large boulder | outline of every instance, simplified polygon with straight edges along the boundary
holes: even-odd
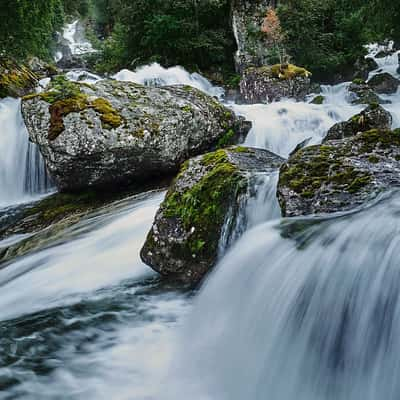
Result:
[[[236,40],[238,49],[235,57],[236,69],[240,74],[247,68],[251,66],[257,67],[269,64],[269,49],[264,38],[262,37],[261,32],[262,24],[267,12],[268,8],[276,5],[276,0],[232,0],[232,22],[233,30]]]
[[[48,169],[59,189],[63,191],[74,191],[92,187],[118,186],[146,180],[153,176],[159,176],[174,173],[182,162],[190,157],[204,152],[212,148],[226,146],[245,136],[250,128],[250,124],[235,116],[233,112],[220,104],[217,100],[190,86],[175,86],[159,88],[152,88],[132,83],[103,80],[94,85],[73,83],[60,77],[54,80],[53,89],[48,92],[25,97],[22,103],[23,115],[32,141],[39,145],[40,150],[45,159]]]
[[[248,104],[261,103],[268,103],[281,100],[283,98],[293,98],[299,101],[305,100],[306,96],[313,91],[310,78],[311,73],[305,69],[291,64],[287,65],[282,65],[278,64],[270,67],[248,68],[244,73],[240,85],[240,90],[243,101]]]
[[[230,222],[234,221],[241,203],[240,198],[247,192],[251,180],[256,174],[265,173],[270,173],[281,165],[284,160],[278,156],[266,150],[241,147],[235,147],[221,150],[191,159],[183,165],[180,173],[169,190],[158,212],[141,253],[142,260],[162,275],[187,284],[197,284],[217,261],[219,245],[222,231],[229,231],[233,225],[225,226]]]
[[[387,130],[391,128],[392,121],[392,117],[390,113],[380,106],[376,104],[372,104],[365,109],[360,113],[343,122],[339,122],[330,128],[324,140],[324,141],[342,139],[353,136],[360,132],[364,132],[373,129]]]
[[[391,187],[400,185],[400,130],[389,131],[381,130],[372,130],[358,134],[354,137],[341,140],[333,140],[321,145],[310,146],[296,152],[281,168],[278,186],[278,197],[283,216],[297,216],[310,214],[329,213],[349,210],[361,205],[369,200],[379,193]]]
[[[9,97],[20,97],[32,92],[33,92],[38,83],[37,76],[27,67],[18,63],[11,59],[0,56],[0,98]]]
[[[392,102],[389,100],[385,100],[378,96],[374,91],[364,80],[356,79],[350,84],[348,89],[350,94],[350,100],[352,104],[371,104],[375,103],[380,104],[388,104]]]
[[[369,87],[377,93],[382,94],[391,94],[395,93],[400,85],[400,80],[397,79],[390,74],[386,72],[385,73],[381,73],[373,76],[368,82]]]

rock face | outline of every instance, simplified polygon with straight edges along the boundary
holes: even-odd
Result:
[[[357,80],[361,80],[365,81],[368,79],[369,73],[379,68],[379,66],[376,61],[372,58],[368,57],[359,57],[355,63],[347,68],[342,73],[335,76],[331,83],[337,84],[337,83],[350,81]]]
[[[351,102],[354,104],[370,104],[374,103],[381,104],[387,104],[392,103],[388,100],[384,100],[378,96],[368,84],[361,80],[354,80],[350,85],[348,89],[352,97]]]
[[[246,193],[251,177],[260,172],[269,172],[278,168],[284,160],[266,150],[237,147],[233,147],[194,158],[184,164],[180,173],[173,184],[159,210],[141,253],[142,260],[162,275],[189,284],[194,284],[200,281],[204,276],[214,265],[217,259],[219,242],[226,222],[229,216],[233,216],[233,220],[238,211],[241,195]]]
[[[238,50],[235,57],[237,72],[242,73],[247,67],[254,66],[258,67],[269,64],[268,47],[260,35],[263,19],[265,18],[268,7],[275,7],[277,2],[273,0],[233,0],[232,7],[232,22],[234,33],[237,43]]]
[[[281,100],[286,97],[294,98],[299,101],[304,100],[307,95],[313,91],[310,78],[311,73],[304,69],[290,64],[284,67],[278,64],[271,67],[249,68],[244,72],[240,85],[240,91],[243,101],[248,104],[261,103],[268,103]]]
[[[368,85],[377,93],[382,94],[391,94],[395,93],[400,85],[400,80],[396,79],[390,74],[385,72],[385,73],[378,74],[374,76],[368,81]]]
[[[378,105],[370,105],[360,113],[354,116],[347,121],[338,123],[329,129],[324,141],[342,139],[353,136],[360,132],[364,132],[372,129],[389,130],[391,127],[392,121],[392,117],[390,113]]]
[[[25,66],[21,65],[10,59],[0,57],[0,98],[8,97],[21,97],[33,91],[38,83],[37,77],[30,69]]]
[[[307,147],[295,153],[281,169],[278,187],[278,197],[283,216],[297,216],[318,213],[329,213],[353,209],[369,200],[379,192],[383,191],[392,186],[400,185],[400,130],[389,131],[379,130],[372,130],[358,134],[354,137],[341,140],[332,140],[323,145],[319,145]]]
[[[226,146],[246,135],[251,125],[235,115],[213,98],[189,86],[180,86],[157,88],[146,87],[132,83],[112,81],[101,81],[94,85],[71,83],[60,77],[54,80],[52,91],[28,97],[23,100],[22,109],[31,140],[38,145],[45,159],[49,171],[61,191],[74,191],[92,187],[118,186],[145,180],[152,176],[160,176],[175,172],[184,160],[215,147]]]

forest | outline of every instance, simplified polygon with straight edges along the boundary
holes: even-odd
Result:
[[[116,71],[124,67],[134,68],[153,62],[158,62],[165,66],[181,65],[189,69],[206,72],[219,70],[226,76],[232,76],[234,68],[233,57],[235,41],[230,20],[231,0],[225,0],[77,0],[4,0],[0,6],[0,40],[1,52],[20,59],[35,56],[50,58],[55,45],[55,33],[60,30],[66,18],[76,15],[86,19],[94,41],[100,51],[92,61],[100,72]],[[284,33],[284,45],[292,61],[321,75],[331,74],[351,67],[360,55],[365,55],[365,44],[389,37],[400,42],[400,4],[398,0],[280,0],[278,4],[278,13]]]

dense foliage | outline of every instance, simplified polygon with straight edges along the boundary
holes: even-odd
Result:
[[[295,62],[306,67],[318,75],[323,76],[334,71],[339,73],[353,65],[357,58],[366,54],[363,46],[366,42],[366,33],[362,8],[348,0],[287,0],[279,7],[278,11],[283,28],[286,34],[286,47],[290,55],[294,58]]]
[[[235,48],[235,43],[230,25],[230,0],[154,0],[118,1],[96,0],[96,18],[105,35],[112,31],[111,35],[104,45],[104,58],[102,64],[104,69],[112,69],[127,65],[132,67],[153,61],[157,61],[167,66],[179,64],[194,69],[208,70],[212,67],[221,66],[229,69],[233,69],[233,55]]]
[[[365,54],[364,45],[370,41],[381,40],[385,38],[400,40],[400,0],[282,0],[278,9],[278,13],[284,30],[286,34],[285,46],[295,61],[311,70],[319,77],[325,77],[330,74],[337,73],[341,74],[353,66],[357,59]]]
[[[15,57],[20,58],[24,58],[30,55],[34,55],[45,58],[49,58],[54,41],[53,42],[53,33],[62,26],[64,18],[63,5],[63,0],[2,0],[0,6],[0,52],[10,54]]]
[[[2,0],[0,4],[0,52],[22,59],[32,55],[49,59],[54,50],[55,31],[60,30],[66,16],[75,15],[86,17],[93,29],[89,34],[92,39],[98,38],[97,45],[101,51],[95,55],[97,67],[103,71],[110,71],[125,67],[131,68],[154,61],[167,66],[179,64],[191,69],[226,73],[233,71],[233,55],[236,47],[230,22],[232,0]],[[363,45],[369,41],[391,37],[400,43],[400,0],[279,0],[278,11],[285,47],[294,62],[311,70],[317,78],[345,71],[353,66],[356,59],[366,53]],[[263,24],[259,32],[269,31],[271,26]],[[276,41],[274,37],[273,43],[276,48]]]

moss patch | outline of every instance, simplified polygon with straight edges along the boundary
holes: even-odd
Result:
[[[122,123],[122,118],[116,110],[112,106],[110,102],[102,98],[98,98],[91,102],[91,106],[96,112],[100,114],[100,118],[102,122],[104,128],[110,127],[115,128],[119,127]]]
[[[193,186],[181,192],[173,189],[169,192],[163,205],[163,212],[166,217],[180,219],[185,229],[192,233],[188,241],[183,244],[193,254],[198,254],[207,259],[216,257],[221,230],[233,196],[237,195],[242,188],[240,182],[242,178],[236,166],[230,163],[225,150],[218,151],[204,155],[200,163],[208,169],[205,175]]]
[[[280,79],[286,79],[284,80],[292,79],[298,77],[304,77],[308,78],[313,74],[304,68],[291,64],[277,64],[270,67],[270,70],[273,76]]]
[[[80,84],[69,81],[63,76],[56,76],[52,81],[49,91],[42,93],[25,96],[23,100],[30,100],[38,98],[50,104],[49,108],[50,116],[50,124],[48,136],[48,140],[54,140],[65,130],[64,118],[71,113],[78,113],[90,108],[94,109],[99,114],[103,129],[118,128],[123,122],[123,117],[114,109],[109,101],[103,98],[98,98],[90,102],[87,96],[82,90],[82,86],[88,86],[92,89],[91,85]]]

